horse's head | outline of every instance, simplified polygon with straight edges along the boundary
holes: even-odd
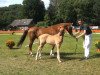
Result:
[[[65,29],[72,37],[76,37],[73,35],[72,28],[73,23],[71,22],[67,23],[64,24],[66,28]]]
[[[63,25],[61,26],[58,27],[58,28],[60,36],[64,34],[65,28],[65,26]]]

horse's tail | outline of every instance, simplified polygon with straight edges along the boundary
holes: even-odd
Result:
[[[21,47],[27,35],[29,29],[28,29],[24,31],[23,35],[22,35],[20,40],[19,41],[17,45],[17,47]]]

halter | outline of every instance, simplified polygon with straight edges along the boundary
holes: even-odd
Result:
[[[76,39],[76,44],[75,53],[76,55],[76,51],[78,47],[78,39]]]

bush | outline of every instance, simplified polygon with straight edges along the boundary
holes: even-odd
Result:
[[[12,40],[7,40],[6,42],[6,46],[11,49],[13,48],[14,45],[15,47],[15,42]]]
[[[100,41],[98,41],[95,43],[95,47],[98,49],[100,49]]]

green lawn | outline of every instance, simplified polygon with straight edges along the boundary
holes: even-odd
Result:
[[[34,56],[32,57],[28,55],[27,56],[28,50],[28,46],[27,48],[24,46],[28,45],[29,41],[27,37],[25,41],[24,40],[24,44],[23,44],[21,49],[11,49],[11,50],[7,48],[5,44],[6,40],[13,39],[17,45],[18,40],[20,39],[20,35],[0,35],[0,75],[100,75],[100,53],[97,53],[96,50],[95,45],[94,47],[95,41],[100,40],[100,34],[93,34],[93,38],[92,47],[90,53],[90,59],[83,61],[79,61],[84,55],[84,51],[82,47],[82,38],[79,39],[78,43],[78,47],[75,54],[76,43],[75,39],[70,36],[71,35],[67,35],[69,34],[65,35],[63,44],[62,45],[60,50],[62,63],[58,63],[57,59],[56,58],[56,53],[54,57],[51,57],[49,54],[51,48],[50,45],[45,45],[42,52],[42,59],[37,61],[35,61],[35,56],[38,44],[34,44],[32,50],[33,48],[33,54]]]

